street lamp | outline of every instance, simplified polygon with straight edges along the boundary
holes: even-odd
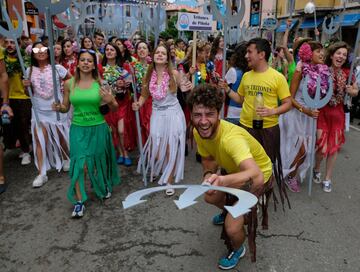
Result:
[[[319,33],[317,29],[317,25],[316,12],[316,7],[313,1],[314,0],[310,0],[305,6],[304,8],[304,12],[307,14],[311,14],[314,13],[314,21],[315,27],[314,31],[315,33],[315,37],[316,41],[319,41],[319,36],[318,38]]]

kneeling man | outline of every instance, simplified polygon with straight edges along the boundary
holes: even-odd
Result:
[[[202,156],[202,161],[204,182],[212,185],[236,188],[246,190],[254,194],[259,197],[265,193],[270,196],[272,185],[270,179],[272,175],[272,163],[260,143],[254,138],[244,129],[218,118],[224,99],[222,92],[214,87],[206,84],[198,85],[191,93],[188,102],[191,112],[191,118],[194,129],[193,133],[197,144],[198,152]],[[224,224],[223,237],[229,248],[229,255],[220,259],[218,264],[221,269],[230,269],[236,266],[240,258],[245,255],[245,249],[244,245],[245,237],[245,231],[244,227],[246,220],[248,224],[248,230],[250,250],[252,254],[252,260],[255,261],[255,240],[257,220],[256,211],[256,207],[253,208],[251,213],[245,216],[241,216],[235,219],[223,209],[225,205],[234,205],[237,199],[235,197],[219,191],[208,191],[205,196],[205,201],[218,207],[224,211],[213,218],[213,223],[217,225]],[[219,167],[226,171],[224,175],[218,173]],[[266,204],[262,210],[266,212]],[[267,219],[266,215],[263,219]]]

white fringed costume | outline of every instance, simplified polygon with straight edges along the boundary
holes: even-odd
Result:
[[[49,169],[54,168],[60,171],[62,168],[64,160],[69,160],[69,156],[62,147],[66,147],[68,153],[69,151],[69,140],[70,120],[68,114],[59,113],[60,120],[57,120],[56,112],[52,110],[52,105],[54,102],[53,86],[52,81],[51,66],[47,65],[45,69],[39,73],[36,69],[40,69],[36,67],[32,68],[31,80],[33,88],[33,98],[34,104],[32,110],[32,115],[31,126],[35,163],[41,175],[46,175],[46,173]],[[56,65],[56,73],[58,96],[60,101],[64,100],[60,89],[60,80],[66,77],[67,73],[66,69],[60,65]],[[37,145],[35,131],[38,137],[42,152],[43,160],[42,168],[40,170],[38,164],[38,159],[36,151]],[[43,90],[38,90],[39,84],[35,84],[35,80],[39,80],[36,75],[43,77],[41,80],[46,82],[42,83],[43,87]],[[35,106],[39,119],[41,128],[37,127],[34,111]],[[50,93],[49,97],[40,96],[40,92],[45,92]],[[27,74],[29,75],[30,70],[28,69]],[[46,145],[45,137],[48,140]]]
[[[184,172],[185,156],[186,126],[185,117],[175,93],[168,91],[166,97],[160,101],[153,98],[152,113],[150,123],[150,134],[145,144],[142,157],[144,161],[139,160],[137,171],[141,174],[142,168],[142,163],[144,163],[147,174],[150,169],[150,181],[155,176],[162,174],[158,182],[161,186],[167,184],[169,178],[174,169],[175,184],[176,183],[183,179]],[[167,156],[167,148],[168,152],[169,156]]]
[[[286,113],[279,116],[279,123],[281,135],[281,142],[280,147],[283,170],[283,174],[285,178],[290,173],[295,170],[295,164],[293,167],[292,165],[301,148],[302,144],[304,144],[305,152],[305,159],[298,169],[297,174],[301,181],[305,178],[306,174],[310,167],[310,158],[309,154],[311,146],[312,132],[312,126],[313,118],[301,112],[295,108]],[[304,84],[304,80],[302,80],[296,93],[295,100],[304,107],[307,107],[303,99],[302,90]]]

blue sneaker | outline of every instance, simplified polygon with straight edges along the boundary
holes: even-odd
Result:
[[[129,157],[125,157],[124,160],[124,165],[128,167],[132,165],[132,161]]]
[[[245,254],[246,250],[244,246],[242,245],[239,249],[234,251],[230,252],[228,256],[224,257],[221,258],[218,263],[219,268],[224,270],[228,270],[234,268],[238,263],[241,257],[242,258]]]
[[[215,225],[223,225],[225,221],[225,215],[222,213],[215,215],[212,220],[212,223]]]
[[[124,164],[124,157],[120,156],[117,158],[117,164],[121,165]]]
[[[74,209],[72,213],[72,217],[74,218],[78,218],[83,217],[84,211],[85,211],[85,207],[83,203],[81,202],[77,202],[74,207]]]

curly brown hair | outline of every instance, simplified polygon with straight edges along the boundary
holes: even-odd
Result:
[[[191,111],[195,105],[202,105],[207,108],[213,109],[214,107],[219,112],[220,112],[223,105],[224,97],[224,95],[222,91],[218,89],[214,86],[209,84],[201,84],[197,86],[191,91],[191,92],[188,98],[188,105]]]
[[[325,60],[325,64],[330,67],[332,66],[332,61],[331,57],[334,55],[337,50],[341,48],[345,48],[347,51],[347,52],[349,56],[350,49],[349,45],[346,43],[342,41],[338,41],[340,42],[336,42],[328,47],[326,51]],[[344,67],[348,68],[350,66],[348,57],[343,66]]]

